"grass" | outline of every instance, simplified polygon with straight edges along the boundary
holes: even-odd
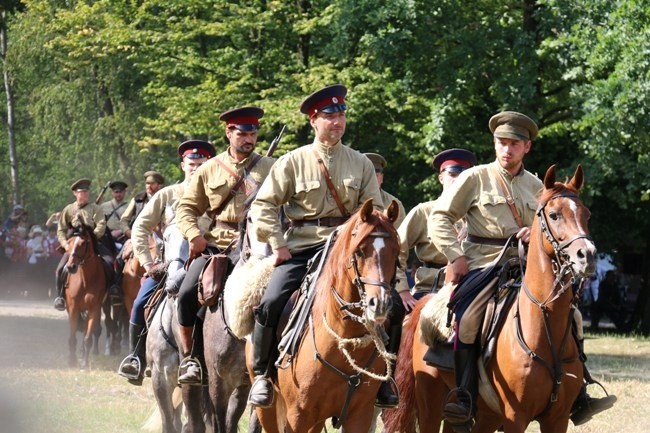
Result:
[[[30,313],[25,313],[20,305],[0,301],[0,397],[0,433],[46,432],[51,433],[102,433],[111,432],[136,433],[154,408],[154,400],[149,378],[141,388],[130,385],[115,373],[122,357],[93,356],[91,370],[85,373],[67,366],[67,323],[64,313],[56,313],[49,305],[30,309]],[[650,339],[610,334],[588,334],[584,346],[589,357],[588,365],[593,376],[604,384],[608,391],[618,396],[618,401],[614,408],[601,414],[585,425],[575,428],[571,424],[568,431],[579,433],[612,433],[616,432],[643,433],[650,431],[650,379],[647,374],[650,370]],[[538,426],[534,422],[527,432],[539,432]],[[245,431],[246,419],[240,421],[240,431]],[[589,393],[598,395],[598,389],[592,386]]]

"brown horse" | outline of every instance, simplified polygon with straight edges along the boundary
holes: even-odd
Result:
[[[125,242],[122,252],[124,261],[124,267],[122,277],[122,288],[124,300],[124,304],[127,314],[127,323],[132,311],[134,302],[139,290],[146,271],[135,255],[131,243],[130,239]],[[154,259],[158,257],[158,250],[157,245],[153,236],[149,236],[149,249]]]
[[[82,369],[88,368],[89,353],[93,345],[94,331],[100,324],[102,303],[106,293],[106,277],[102,260],[98,254],[97,241],[91,228],[87,226],[82,226],[73,230],[72,236],[68,240],[69,257],[66,266],[67,275],[66,286],[66,305],[69,318],[70,333],[69,338],[69,362],[72,367],[77,364],[76,349],[76,333],[79,328],[84,335],[80,365]]]
[[[583,382],[583,366],[578,357],[578,347],[571,335],[576,296],[572,289],[573,284],[594,273],[596,249],[588,233],[589,212],[577,196],[585,175],[580,165],[572,178],[567,184],[556,182],[555,165],[548,169],[544,179],[544,187],[532,226],[526,267],[521,291],[508,311],[492,357],[481,376],[481,390],[473,432],[494,432],[502,425],[506,433],[522,433],[533,419],[539,421],[541,432],[563,432],[567,430],[571,408]],[[415,415],[422,433],[439,431],[444,401],[448,388],[455,386],[453,373],[443,371],[427,365],[422,358],[427,349],[420,337],[420,312],[427,301],[422,299],[409,319],[397,368],[397,379],[402,398],[400,408],[385,412],[385,432],[415,432]],[[492,399],[486,389],[486,381],[498,398]]]
[[[257,408],[258,417],[265,432],[320,432],[328,419],[333,417],[345,432],[367,433],[372,421],[375,396],[382,380],[388,380],[387,364],[391,356],[386,350],[379,334],[389,311],[391,283],[393,282],[399,250],[398,237],[393,224],[400,211],[394,201],[385,215],[372,209],[372,201],[368,199],[340,230],[328,256],[326,264],[316,286],[316,292],[309,322],[289,366],[278,369],[276,395],[273,405],[267,409]],[[251,348],[248,344],[247,355],[250,375]]]

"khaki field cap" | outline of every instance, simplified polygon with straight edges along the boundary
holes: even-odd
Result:
[[[144,173],[145,184],[146,183],[153,183],[164,184],[164,177],[159,173],[155,171],[148,171]]]
[[[364,153],[364,155],[370,159],[374,166],[376,172],[382,172],[385,167],[386,167],[387,163],[384,157],[376,153]]]
[[[515,140],[533,140],[537,134],[538,128],[536,124],[532,119],[525,115],[517,112],[509,111],[504,111],[493,116],[489,122],[489,127],[494,136],[498,138],[507,138]]]
[[[90,188],[91,181],[89,179],[84,178],[80,179],[79,179],[72,184],[71,186],[71,190],[74,191],[78,191],[89,190]]]

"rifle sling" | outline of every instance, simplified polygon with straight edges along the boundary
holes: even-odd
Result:
[[[238,174],[232,170],[227,166],[219,159],[215,159],[217,163],[234,177],[237,181],[231,189],[229,194],[225,197],[223,201],[220,205],[216,210],[214,214],[214,219],[210,226],[210,230],[214,227],[216,218],[225,208],[231,199],[234,197],[245,181],[246,173],[251,171],[256,164],[262,157],[258,154],[256,154],[246,168],[245,168],[243,176],[236,175]]]

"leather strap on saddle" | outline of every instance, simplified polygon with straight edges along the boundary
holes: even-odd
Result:
[[[514,201],[510,193],[504,180],[499,172],[495,169],[495,175],[501,189],[505,196],[508,205],[517,224],[520,228],[524,227],[523,221],[514,203]]]
[[[331,177],[325,165],[323,160],[315,148],[312,148],[315,156],[319,164],[319,167],[325,179],[326,184],[336,203],[343,217],[347,219],[349,216],[349,214],[342,204],[342,203],[331,180]]]

